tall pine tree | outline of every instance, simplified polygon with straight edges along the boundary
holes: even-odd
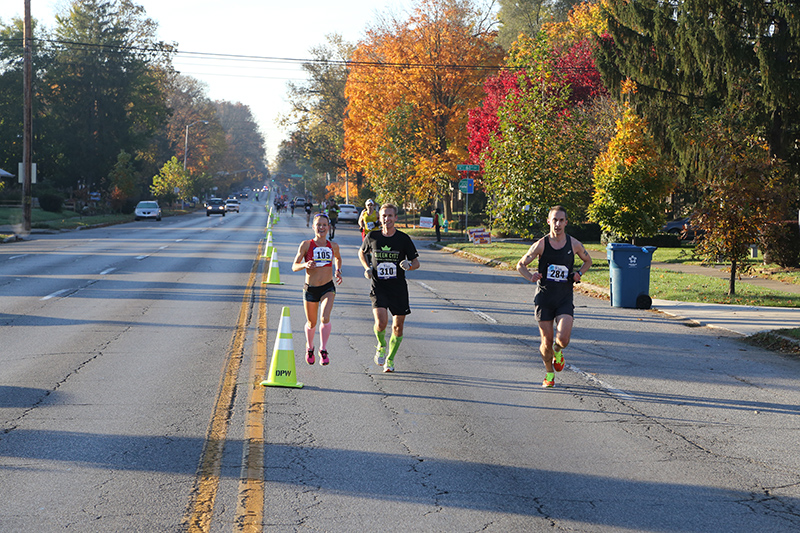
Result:
[[[673,2],[610,0],[603,5],[609,33],[601,39],[597,64],[607,84],[616,94],[626,78],[635,81],[639,90],[632,100],[637,112],[646,117],[656,136],[663,137],[677,156],[684,177],[697,174],[703,169],[696,166],[697,154],[685,133],[699,125],[694,118],[722,110],[728,112],[740,109],[745,127],[763,137],[772,155],[788,162],[793,171],[789,174],[795,182],[800,171],[800,4],[791,0],[677,0]]]

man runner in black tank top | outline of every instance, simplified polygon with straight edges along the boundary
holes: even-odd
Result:
[[[540,332],[540,351],[546,370],[542,387],[553,387],[555,383],[555,373],[563,370],[565,362],[562,351],[569,343],[573,324],[573,283],[579,283],[582,276],[591,267],[592,261],[582,243],[566,234],[567,217],[566,210],[560,206],[553,206],[548,214],[549,234],[535,242],[517,264],[517,271],[530,282],[537,283],[534,306]],[[532,273],[527,267],[534,259],[538,259],[538,269]],[[578,270],[574,270],[574,258],[576,254],[583,262]]]

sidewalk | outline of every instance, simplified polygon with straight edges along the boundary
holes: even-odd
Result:
[[[762,307],[682,302],[654,299],[652,305],[653,309],[671,316],[694,322],[702,326],[715,327],[745,336],[749,336],[761,332],[800,327],[800,309],[794,308]],[[729,274],[717,268],[689,265],[653,262],[650,267],[725,279],[729,279]],[[800,295],[800,286],[772,280],[749,277],[744,277],[736,282],[757,285],[771,290],[787,292]],[[488,264],[493,263],[489,259],[459,251],[442,245],[438,245],[443,250],[464,255]],[[585,288],[597,293],[608,295],[607,288],[586,284]],[[605,252],[589,251],[593,259],[607,259]],[[786,339],[797,344],[796,340]]]
[[[682,302],[657,299],[653,299],[651,307],[668,315],[693,321],[700,325],[720,328],[746,336],[752,335],[760,332],[800,327],[800,309],[794,308],[763,307]],[[719,268],[681,264],[665,263],[653,261],[650,268],[662,269],[729,280],[729,273]],[[770,290],[787,292],[800,295],[800,285],[747,276],[736,280],[738,285],[742,283],[758,286]],[[594,258],[606,260],[607,256],[604,252],[591,251],[590,255]]]

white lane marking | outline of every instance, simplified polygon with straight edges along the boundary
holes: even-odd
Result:
[[[186,239],[182,238],[180,239],[176,239],[175,242],[181,242],[185,240]]]
[[[474,314],[485,321],[490,323],[497,324],[497,320],[485,313],[476,309],[470,308],[464,308]],[[415,284],[416,283],[425,289],[435,294],[438,292],[435,289],[421,281],[414,280]],[[461,307],[460,305],[456,307]]]
[[[23,255],[18,255],[9,257],[8,259],[11,260],[25,257],[30,254],[21,254]]]
[[[626,400],[634,400],[634,398],[625,392],[611,386],[590,374],[581,370],[573,365],[567,363],[567,368],[577,373],[593,384],[596,385],[605,390],[613,395]]]
[[[497,320],[485,313],[481,311],[475,309],[469,308],[465,308],[484,320],[491,323],[496,324],[498,323]]]
[[[167,246],[169,245],[166,245],[161,247],[160,246],[159,250],[163,250],[169,247]]]
[[[101,272],[100,274],[101,276],[109,274],[117,269],[114,267],[112,267]]]
[[[142,256],[138,256],[134,259],[141,260],[142,260],[150,256],[148,255],[140,255]]]
[[[62,289],[44,297],[40,299],[43,300],[48,300],[54,298],[55,298],[61,295],[69,292],[74,289]]]
[[[416,283],[421,286],[427,290],[431,292],[436,293],[436,289],[435,291],[433,288],[426,284],[420,281],[417,281],[415,280]]]

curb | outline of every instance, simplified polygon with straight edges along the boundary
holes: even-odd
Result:
[[[697,327],[706,327],[717,328],[740,335],[746,340],[780,352],[795,355],[800,354],[800,340],[780,334],[778,331],[766,331],[750,335],[746,335],[728,328],[712,324],[702,319],[692,318],[666,311],[654,305],[649,311],[676,319]],[[509,270],[513,270],[512,266],[504,262],[486,258],[470,252],[466,252],[438,243],[430,243],[429,247],[450,253],[487,266],[498,267]],[[606,300],[610,300],[610,289],[584,282],[573,286],[575,290],[587,296]]]
[[[438,243],[429,243],[430,247],[456,255],[487,266],[498,267],[509,270],[515,270],[513,266],[504,262],[486,258],[470,252],[467,252]],[[574,285],[574,289],[583,294],[603,299],[610,299],[610,292],[607,288],[583,282],[579,284]]]

